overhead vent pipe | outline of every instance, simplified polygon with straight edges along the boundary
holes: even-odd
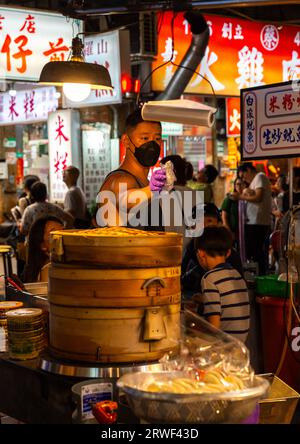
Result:
[[[183,67],[178,67],[172,78],[166,88],[155,100],[171,100],[180,98],[193,75],[196,69],[203,57],[209,41],[209,28],[202,14],[197,11],[187,11],[184,15],[185,18],[191,26],[192,38],[191,43],[187,51],[180,64]]]

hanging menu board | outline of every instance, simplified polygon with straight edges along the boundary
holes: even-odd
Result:
[[[241,128],[242,160],[253,159],[266,159],[274,157],[299,157],[300,145],[300,86],[299,81],[294,81],[258,87],[249,88],[241,90]]]

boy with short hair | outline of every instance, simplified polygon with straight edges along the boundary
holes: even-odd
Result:
[[[242,341],[245,342],[249,331],[250,317],[249,297],[246,283],[241,274],[228,263],[226,263],[226,258],[230,255],[232,243],[232,236],[228,229],[224,227],[215,227],[211,226],[204,229],[203,235],[195,240],[195,247],[198,260],[201,266],[207,271],[203,277],[201,283],[203,307],[203,314],[209,323]]]

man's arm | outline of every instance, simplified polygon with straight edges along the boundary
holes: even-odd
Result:
[[[264,188],[256,188],[256,189],[252,191],[254,192],[250,194],[244,193],[239,195],[239,199],[242,200],[249,202],[257,203],[262,201],[263,199]]]
[[[219,290],[216,286],[210,279],[211,275],[207,276],[204,276],[201,283],[203,304],[204,308],[203,313],[207,321],[217,328],[220,328],[221,322],[220,318],[221,316],[221,302]]]
[[[32,223],[32,218],[30,210],[28,206],[25,210],[21,220],[20,227],[20,232],[24,235],[26,236],[29,232],[30,227]]]
[[[64,211],[71,215],[73,218],[74,219],[76,215],[76,197],[69,191],[66,192],[64,203]]]
[[[251,190],[251,192],[247,193],[247,189],[241,194],[234,192],[230,194],[230,198],[233,200],[243,200],[249,202],[253,202],[253,203],[257,202],[261,202],[263,198],[263,194],[264,190],[263,188],[256,188],[255,190]]]
[[[207,321],[215,327],[219,329],[220,329],[221,321],[220,315],[210,315],[212,316],[207,316]]]
[[[58,218],[65,222],[65,228],[72,228],[73,226],[74,218],[72,215],[65,211],[57,205],[55,205]]]

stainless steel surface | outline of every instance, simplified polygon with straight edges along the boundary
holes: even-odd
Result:
[[[125,366],[121,364],[112,364],[105,366],[97,366],[93,364],[89,365],[73,362],[63,362],[46,355],[44,356],[39,356],[37,364],[38,368],[46,372],[67,376],[78,377],[97,378],[110,379],[117,378],[129,372],[158,371],[162,371],[162,365],[158,363],[133,364]]]
[[[268,381],[261,377],[255,376],[253,382],[246,388],[242,390],[228,392],[195,394],[178,394],[172,393],[150,392],[145,391],[145,386],[153,381],[164,379],[170,380],[172,377],[183,376],[181,372],[159,372],[155,373],[147,372],[142,373],[128,374],[121,377],[117,383],[117,387],[122,390],[126,394],[129,405],[135,415],[144,421],[154,423],[239,423],[251,415],[255,408],[258,401],[266,395],[269,387]]]

